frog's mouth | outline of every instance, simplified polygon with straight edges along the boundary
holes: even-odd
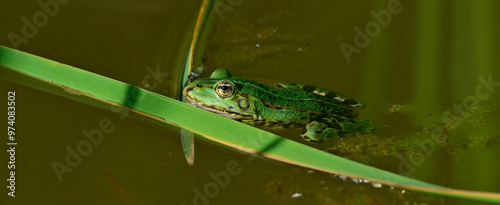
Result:
[[[186,100],[190,105],[218,114],[231,119],[239,120],[254,119],[254,117],[250,115],[246,115],[239,113],[234,112],[227,110],[221,109],[214,106],[203,104],[205,103],[198,102],[198,101],[187,96],[186,95]]]

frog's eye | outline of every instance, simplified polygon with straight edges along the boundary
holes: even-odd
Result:
[[[216,85],[215,90],[217,95],[222,98],[227,98],[232,96],[234,92],[234,85],[229,81],[221,81]]]

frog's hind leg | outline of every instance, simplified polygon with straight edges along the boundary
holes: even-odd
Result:
[[[374,123],[370,121],[366,120],[349,120],[339,121],[339,119],[329,119],[331,120],[324,119],[320,119],[322,120],[313,121],[306,125],[303,129],[301,135],[306,141],[313,142],[323,142],[335,137],[341,137],[347,135],[358,133],[373,133],[376,128]]]
[[[330,138],[339,136],[340,132],[340,127],[336,128],[329,127],[328,124],[321,122],[315,121],[313,121],[309,123],[302,129],[301,135],[303,139],[309,142],[315,142],[319,143],[325,141]]]

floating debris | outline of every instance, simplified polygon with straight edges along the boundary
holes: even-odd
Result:
[[[294,193],[293,195],[292,193],[292,198],[296,199],[301,198],[303,198],[303,194],[301,193]]]

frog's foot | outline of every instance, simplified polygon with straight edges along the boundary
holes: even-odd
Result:
[[[374,123],[370,121],[366,120],[352,120],[350,121],[345,121],[337,123],[323,122],[313,121],[307,124],[303,129],[301,135],[306,141],[313,142],[323,142],[329,139],[336,137],[340,137],[346,135],[358,133],[373,133],[376,128]]]
[[[322,142],[330,138],[338,136],[341,128],[337,125],[337,127],[329,127],[329,125],[325,123],[316,121],[313,121],[309,123],[303,128],[301,135],[303,139],[309,142],[318,142],[316,143]]]

